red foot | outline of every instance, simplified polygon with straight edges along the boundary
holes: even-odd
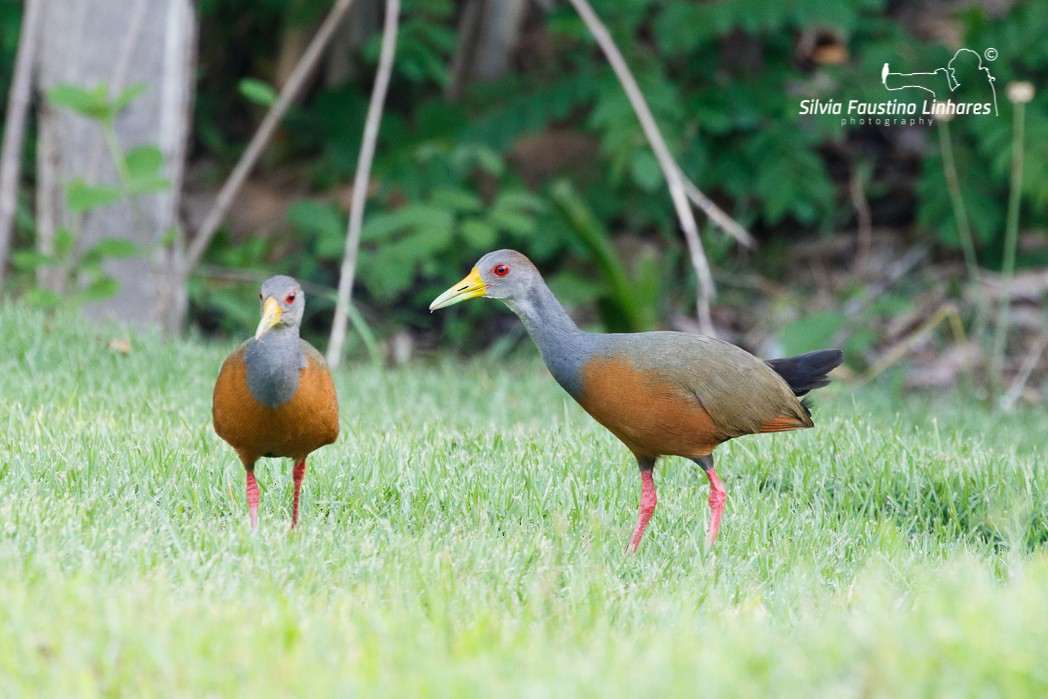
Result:
[[[640,500],[637,523],[629,544],[631,551],[635,553],[657,504],[657,496],[653,481],[653,470],[641,470],[642,492]]]
[[[713,543],[717,535],[726,498],[726,491],[715,470],[711,468],[705,472],[710,482],[710,488],[709,502],[711,513],[711,517],[709,525],[708,540],[711,545]]]
[[[246,497],[249,508],[249,518],[252,531],[257,531],[258,523],[259,489],[252,470],[246,470]]]
[[[306,459],[295,462],[293,469],[293,480],[294,486],[292,519],[291,528],[294,529],[297,525],[299,512],[300,492],[302,483],[306,470]]]

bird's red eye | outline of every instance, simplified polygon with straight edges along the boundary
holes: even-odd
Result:
[[[286,304],[291,305],[295,302],[296,298],[296,293],[294,292],[290,292],[286,297]]]
[[[504,277],[509,273],[510,269],[509,265],[503,264],[499,264],[494,267],[492,271],[495,276],[500,277]]]

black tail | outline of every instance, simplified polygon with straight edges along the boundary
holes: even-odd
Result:
[[[838,349],[825,349],[811,352],[793,357],[769,360],[765,362],[784,379],[797,397],[803,396],[812,390],[828,385],[831,379],[826,374],[843,362],[843,353]]]

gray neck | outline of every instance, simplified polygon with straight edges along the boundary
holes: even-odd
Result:
[[[305,358],[301,351],[298,327],[277,326],[273,328],[256,340],[251,340],[244,353],[248,386],[254,398],[265,407],[275,408],[285,403],[292,398],[297,390],[301,371],[305,366]]]
[[[592,350],[592,336],[579,329],[553,294],[543,282],[538,281],[524,298],[505,299],[507,306],[519,317],[538,348],[545,364],[557,382],[571,395],[577,399],[581,393],[581,366]]]

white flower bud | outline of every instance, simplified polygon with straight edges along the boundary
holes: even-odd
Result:
[[[1035,92],[1033,84],[1027,81],[1021,81],[1019,82],[1012,82],[1007,85],[1006,91],[1008,100],[1013,103],[1020,103],[1024,104],[1029,102],[1033,99]]]

